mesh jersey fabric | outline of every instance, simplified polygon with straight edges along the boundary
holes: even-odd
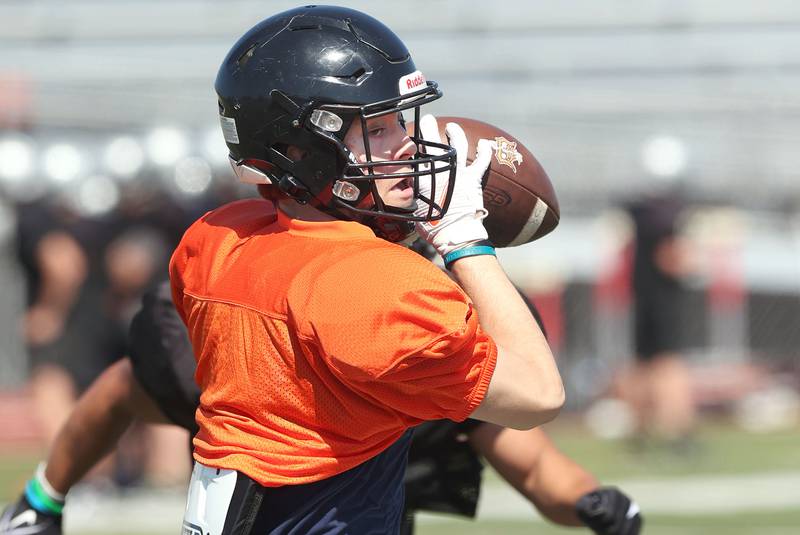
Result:
[[[268,201],[255,199],[234,202],[208,213],[188,229],[172,258],[170,272],[174,302],[189,331],[197,362],[196,380],[203,390],[196,418],[201,429],[194,439],[195,458],[207,466],[239,470],[265,486],[309,483],[333,476],[359,464],[389,447],[407,428],[432,419],[464,420],[483,400],[494,368],[497,350],[493,341],[479,326],[477,315],[465,293],[433,264],[404,248],[377,238],[367,226],[344,220],[313,222],[293,220]]]

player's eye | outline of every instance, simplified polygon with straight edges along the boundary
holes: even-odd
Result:
[[[369,129],[368,132],[370,136],[378,136],[384,133],[386,129],[383,127],[376,127]]]

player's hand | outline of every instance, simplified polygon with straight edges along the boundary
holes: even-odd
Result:
[[[420,222],[416,224],[417,233],[435,248],[440,255],[444,255],[468,244],[489,238],[482,221],[489,213],[484,207],[481,181],[490,163],[492,147],[491,140],[479,139],[476,158],[471,165],[467,165],[468,142],[462,128],[457,123],[448,123],[445,129],[450,145],[457,151],[457,167],[455,183],[449,208],[441,219],[429,222]],[[436,181],[436,192],[432,192],[430,175],[420,177],[419,184],[421,194],[442,204],[447,186],[441,179]],[[424,140],[442,143],[436,119],[431,115],[425,115],[420,120],[420,134]],[[418,206],[417,215],[425,215],[428,210],[428,205]],[[428,148],[428,152],[434,154],[437,149]]]
[[[578,517],[591,529],[598,535],[639,535],[642,523],[642,518],[637,504],[615,487],[601,487],[582,496],[576,504],[576,512]]]
[[[17,502],[7,506],[0,516],[0,535],[29,535],[33,534],[42,535],[62,535],[61,520],[61,515],[55,516],[44,514],[34,509],[24,495],[19,498]]]

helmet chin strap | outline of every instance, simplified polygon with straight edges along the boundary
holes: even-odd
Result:
[[[413,233],[415,228],[414,223],[401,219],[391,217],[391,215],[385,215],[378,213],[373,215],[356,214],[362,223],[370,227],[375,232],[377,236],[392,242],[400,242],[406,239],[409,235]],[[393,214],[404,215],[413,214],[414,209],[397,207],[383,204],[383,212],[387,214]],[[376,206],[373,200],[372,207]]]
[[[362,223],[370,227],[379,238],[395,243],[399,243],[404,241],[414,234],[415,228],[414,224],[409,221],[394,219],[382,216],[376,216],[372,217],[365,217]]]
[[[286,172],[277,182],[277,185],[279,189],[301,204],[307,204],[314,199],[309,190],[292,175]]]

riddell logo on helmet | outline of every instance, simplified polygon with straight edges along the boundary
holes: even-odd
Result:
[[[421,71],[416,71],[400,78],[399,83],[399,91],[401,95],[408,94],[426,86],[426,80]]]
[[[407,89],[412,90],[416,89],[418,87],[423,85],[425,81],[424,77],[420,74],[414,78],[406,80],[406,85]]]

